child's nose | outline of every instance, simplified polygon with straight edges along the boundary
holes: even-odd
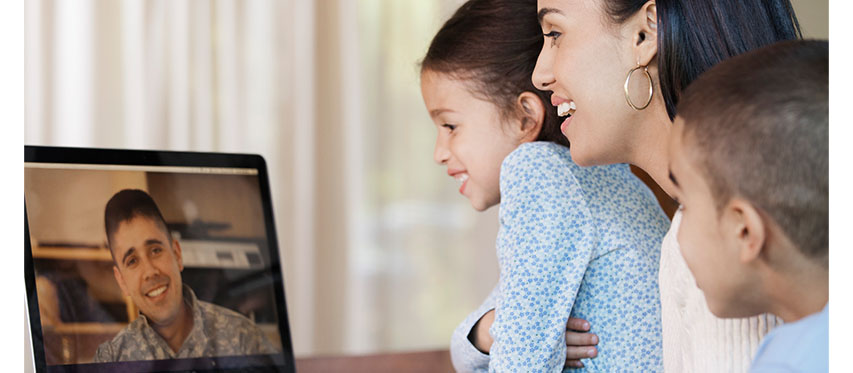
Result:
[[[434,159],[437,164],[442,165],[446,163],[449,159],[450,153],[446,146],[441,138],[437,138],[434,151]]]

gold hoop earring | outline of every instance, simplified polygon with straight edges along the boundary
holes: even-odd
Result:
[[[625,97],[628,104],[631,108],[638,111],[644,109],[648,107],[653,96],[653,85],[651,76],[648,70],[647,66],[640,66],[638,63],[637,67],[632,69],[628,72],[624,86]],[[634,105],[630,97],[628,88],[632,73],[641,68],[642,68],[648,80],[649,84],[649,96],[647,100],[643,106],[639,106]]]

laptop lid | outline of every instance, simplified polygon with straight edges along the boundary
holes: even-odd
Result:
[[[267,171],[263,158],[257,155],[25,146],[25,276],[33,358],[36,371],[163,371],[248,370],[295,371]]]

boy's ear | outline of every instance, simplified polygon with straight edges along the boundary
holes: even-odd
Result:
[[[745,200],[738,198],[733,198],[725,207],[720,218],[728,220],[721,224],[722,228],[729,231],[724,233],[730,237],[736,243],[741,262],[745,264],[751,263],[760,258],[765,247],[767,236],[766,225],[761,214],[752,204]]]
[[[631,40],[637,62],[642,66],[648,66],[658,53],[657,38],[658,27],[657,20],[656,5],[654,1],[647,1],[640,11],[633,16],[628,23],[631,33]]]
[[[538,136],[541,131],[545,116],[545,108],[543,103],[539,96],[534,93],[529,91],[525,91],[518,96],[517,103],[520,115],[520,139],[521,143],[534,141]]]

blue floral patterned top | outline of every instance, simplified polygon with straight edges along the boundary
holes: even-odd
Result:
[[[662,349],[658,273],[661,242],[669,226],[669,221],[649,189],[631,173],[627,164],[581,168],[572,162],[568,148],[553,143],[535,142],[521,145],[504,160],[501,171],[500,229],[496,245],[501,276],[498,285],[486,301],[457,328],[451,342],[451,354],[454,366],[459,372],[560,372],[563,368],[566,356],[565,329],[569,316],[588,320],[600,339],[598,358],[584,359],[585,369],[565,369],[569,371],[662,371]],[[493,307],[497,311],[490,332],[494,340],[489,356],[481,353],[466,339],[475,322]]]

